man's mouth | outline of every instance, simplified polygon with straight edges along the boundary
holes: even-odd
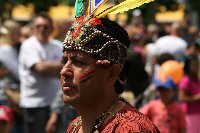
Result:
[[[77,87],[75,85],[67,83],[63,83],[62,86],[63,90],[68,91],[66,90],[76,89]]]

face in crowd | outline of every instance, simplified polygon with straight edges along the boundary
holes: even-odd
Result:
[[[37,17],[36,19],[35,17],[33,29],[34,34],[38,40],[42,43],[47,43],[48,38],[50,35],[53,29],[52,28],[52,24],[49,19],[41,17]]]

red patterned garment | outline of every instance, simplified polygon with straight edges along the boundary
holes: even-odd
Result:
[[[117,113],[109,121],[105,123],[102,127],[98,128],[98,132],[101,133],[160,133],[160,132],[154,124],[144,115],[138,111],[132,106],[128,103]],[[77,122],[78,118],[72,122],[67,130],[67,133],[78,133],[79,128],[74,131],[74,124]]]

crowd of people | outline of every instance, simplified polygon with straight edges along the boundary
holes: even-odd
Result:
[[[96,130],[89,120],[93,120],[96,115],[106,108],[102,106],[109,106],[115,100],[111,110],[117,108],[116,112],[129,110],[136,111],[129,105],[131,104],[141,111],[136,113],[142,120],[138,119],[139,123],[146,119],[139,113],[141,112],[147,116],[153,123],[148,120],[149,124],[143,123],[142,129],[154,131],[156,133],[158,128],[161,133],[200,133],[200,128],[198,125],[200,122],[200,68],[199,64],[200,58],[200,30],[192,26],[187,22],[175,22],[164,24],[152,24],[144,25],[141,14],[133,14],[132,19],[130,23],[122,22],[117,22],[127,31],[130,42],[130,46],[128,46],[128,54],[125,60],[125,64],[120,62],[124,57],[118,62],[119,66],[113,64],[110,70],[110,63],[106,62],[97,62],[98,67],[94,66],[94,56],[89,56],[85,53],[79,53],[68,51],[72,47],[65,38],[67,32],[70,28],[72,22],[66,19],[53,21],[47,14],[42,12],[35,16],[31,21],[25,25],[14,20],[4,20],[0,29],[0,128],[3,133],[61,133],[66,132],[67,126],[69,132],[80,130],[89,132],[90,128]],[[173,77],[169,77],[163,81],[158,78],[160,67],[169,60],[173,60],[181,63],[184,71],[184,76],[177,82],[173,80]],[[126,84],[123,92],[134,96],[128,100],[130,104],[116,98],[123,90],[119,89],[114,89],[115,83],[122,84],[121,82],[125,82],[124,78],[126,78]],[[129,42],[125,35],[117,36],[113,34],[106,34],[117,39],[125,44]],[[120,131],[128,125],[121,125],[122,129],[114,128],[112,124],[118,122],[115,118],[111,123],[107,123],[107,128],[113,128],[112,130]],[[80,87],[89,89],[84,92],[68,92],[67,88],[73,88]],[[99,28],[100,31],[108,32],[106,29],[112,24],[103,19],[101,21],[108,27]],[[74,74],[74,79],[76,84],[71,83],[72,69]],[[115,55],[106,51],[105,53],[115,58]],[[95,94],[92,90],[88,85],[95,87]],[[113,27],[119,29],[115,32],[122,32],[118,26],[114,27],[112,22]],[[69,98],[69,95],[74,95],[78,99]],[[101,101],[95,100],[95,97],[102,97]],[[94,84],[93,81],[100,79],[99,83]],[[79,114],[80,116],[70,125],[71,121],[75,119]],[[63,40],[66,44],[63,50],[62,45]],[[119,76],[123,67],[123,76]],[[135,131],[140,131],[136,125]],[[103,87],[112,89],[103,90]],[[128,95],[122,95],[126,99]],[[128,118],[132,114],[126,114]],[[131,117],[129,122],[134,121]],[[60,74],[62,83],[60,85]],[[67,85],[66,81],[70,87],[64,87]],[[100,59],[99,55],[94,55]],[[74,129],[72,125],[77,125]],[[86,100],[88,96],[92,97]],[[97,130],[99,125],[97,123]]]

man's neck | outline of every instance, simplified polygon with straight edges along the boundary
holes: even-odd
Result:
[[[48,42],[48,40],[42,40],[44,41],[39,41],[42,45],[46,45]]]
[[[106,111],[107,111],[107,110],[115,99],[117,97],[115,96],[111,97],[105,98],[101,101],[98,101],[95,103],[91,105],[89,106],[91,107],[87,107],[81,110],[81,112],[79,109],[79,113],[81,117],[82,122],[82,126],[80,130],[80,132],[87,133],[91,132],[95,122],[98,116],[102,113]]]
[[[180,35],[176,33],[173,32],[170,34],[171,36],[180,37]]]

